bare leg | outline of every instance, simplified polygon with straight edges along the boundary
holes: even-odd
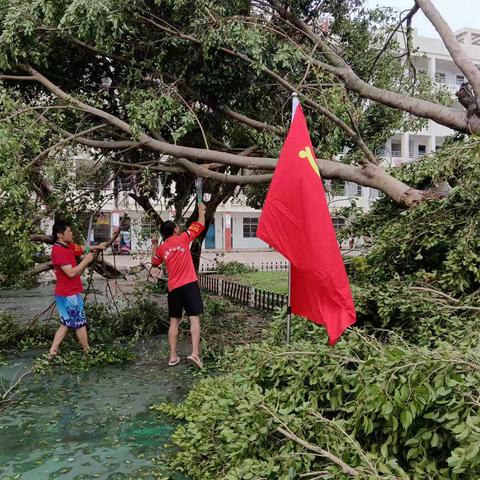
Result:
[[[177,349],[178,330],[181,322],[181,318],[172,317],[170,320],[170,324],[168,333],[168,337],[170,352],[170,356],[169,361],[174,362],[178,358],[176,349]]]
[[[68,327],[64,326],[66,325],[61,325],[56,332],[50,349],[49,356],[50,357],[57,355],[59,347],[68,332]]]
[[[200,331],[201,333],[200,320],[198,316],[189,316],[190,323],[190,327],[192,346],[192,356],[199,360]]]
[[[75,330],[76,336],[82,347],[85,352],[88,352],[90,349],[88,341],[87,330],[85,326]]]

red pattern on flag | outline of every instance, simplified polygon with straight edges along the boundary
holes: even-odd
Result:
[[[291,262],[291,301],[292,313],[305,317],[314,322],[325,326],[329,337],[329,343],[333,345],[347,328],[356,322],[355,309],[347,276],[331,219],[321,178],[319,173],[305,119],[300,104],[296,110],[290,129],[280,155],[259,222],[257,236],[276,249]]]

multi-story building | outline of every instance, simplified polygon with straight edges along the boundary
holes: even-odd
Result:
[[[465,77],[452,60],[449,53],[441,39],[420,36],[415,30],[413,37],[413,45],[416,50],[413,62],[419,73],[427,74],[440,86],[451,92],[454,101],[453,107],[463,109],[454,95],[465,81]],[[450,129],[430,120],[425,128],[418,132],[409,132],[395,135],[385,144],[384,157],[391,165],[399,165],[435,151],[443,145],[445,138],[455,133]],[[474,63],[480,66],[480,30],[465,28],[456,32],[455,36]]]

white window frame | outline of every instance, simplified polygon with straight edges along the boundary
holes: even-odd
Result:
[[[391,151],[392,157],[398,158],[402,156],[401,147],[401,143],[399,142],[392,142],[391,147]],[[398,150],[395,148],[393,147],[397,147],[398,145]]]
[[[444,72],[436,72],[435,77],[437,83],[444,85],[446,84],[446,73]]]
[[[243,225],[242,234],[243,238],[256,238],[256,233],[258,226],[259,217],[243,217]]]
[[[346,222],[345,218],[337,216],[332,216],[332,223],[334,227],[335,231],[336,231],[346,226]]]

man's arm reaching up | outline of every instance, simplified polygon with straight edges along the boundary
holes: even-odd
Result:
[[[153,234],[151,239],[152,247],[152,255],[151,262],[153,267],[159,267],[161,264],[163,260],[161,257],[159,257],[157,253],[159,242],[158,238],[156,234]]]

